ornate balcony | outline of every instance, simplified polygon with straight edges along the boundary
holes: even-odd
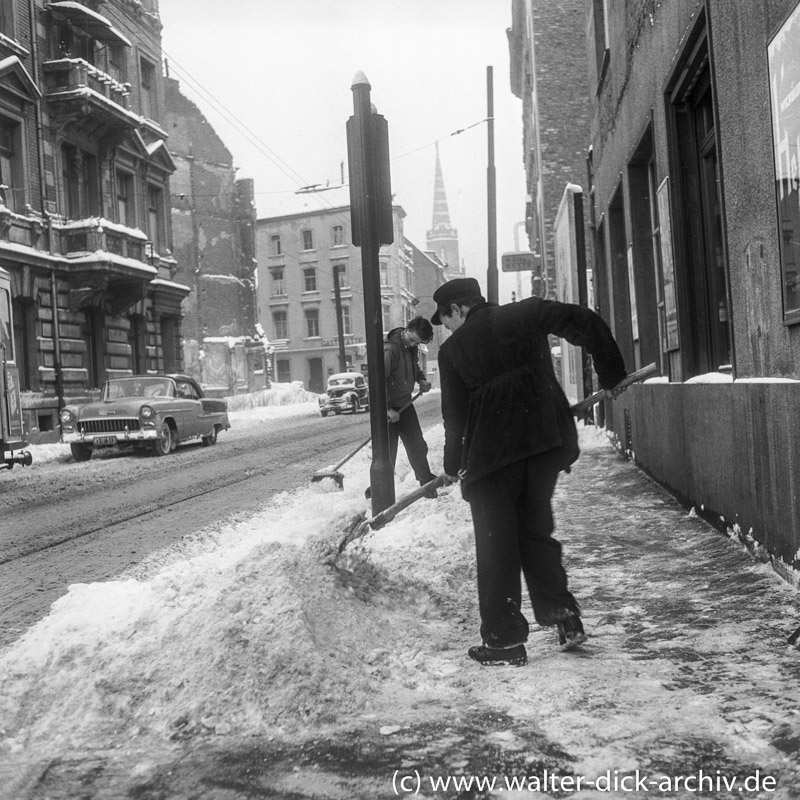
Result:
[[[46,62],[42,66],[46,82],[45,98],[52,113],[62,121],[71,122],[87,135],[101,138],[109,134],[128,135],[141,124],[141,117],[129,110],[130,84],[120,83],[82,58],[63,58]]]

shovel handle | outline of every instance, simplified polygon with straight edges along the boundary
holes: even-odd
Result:
[[[370,442],[372,437],[370,436],[349,453],[331,469],[331,472],[336,472],[340,467],[354,456],[364,447]],[[398,410],[400,414],[409,407],[423,392],[419,391],[407,402]]]
[[[659,369],[654,361],[648,365],[630,374],[620,381],[615,388],[623,388],[637,382],[641,381],[659,374]],[[600,390],[570,407],[573,414],[579,415],[587,410],[605,397],[605,390]]]

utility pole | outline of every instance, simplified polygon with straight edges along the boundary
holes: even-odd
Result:
[[[496,178],[494,152],[494,121],[493,98],[493,66],[487,66],[487,133],[488,147],[487,192],[488,253],[487,264],[487,301],[495,303],[499,303],[497,259],[496,187]]]
[[[338,342],[338,352],[340,372],[347,372],[347,365],[345,352],[343,323],[341,299],[340,282],[341,265],[335,264],[333,267],[333,274],[335,301],[336,320],[337,324]]]
[[[362,71],[355,74],[352,87],[355,114],[347,120],[347,138],[350,181],[352,243],[361,249],[370,405],[372,449],[373,456],[370,471],[371,496],[373,516],[395,503],[394,473],[389,454],[388,422],[383,347],[382,310],[380,287],[379,247],[394,241],[387,122],[371,105],[369,83]]]

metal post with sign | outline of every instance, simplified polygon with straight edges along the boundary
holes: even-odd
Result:
[[[347,120],[347,145],[350,182],[351,224],[353,244],[361,249],[368,375],[370,391],[370,408],[372,451],[373,456],[370,471],[371,496],[373,516],[395,503],[394,473],[389,454],[389,443],[383,345],[382,310],[380,283],[379,249],[381,244],[390,244],[394,240],[388,138],[388,122],[371,106],[369,81],[361,71],[353,79],[354,115]]]

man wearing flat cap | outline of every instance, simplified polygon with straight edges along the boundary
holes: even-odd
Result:
[[[552,364],[548,334],[553,334],[589,351],[601,385],[610,397],[618,394],[617,384],[626,376],[625,364],[611,332],[601,317],[586,307],[535,298],[501,306],[486,301],[475,278],[458,278],[443,284],[432,296],[438,307],[431,321],[445,326],[453,334],[441,344],[438,356],[445,435],[444,471],[452,481],[460,480],[463,497],[470,503],[475,534],[482,645],[471,647],[467,654],[482,665],[525,665],[529,624],[521,609],[521,578],[523,574],[538,625],[557,627],[561,649],[572,649],[586,640],[577,601],[567,588],[567,576],[562,564],[560,543],[552,536],[554,525],[551,503],[559,472],[568,470],[579,454],[576,424]]]

